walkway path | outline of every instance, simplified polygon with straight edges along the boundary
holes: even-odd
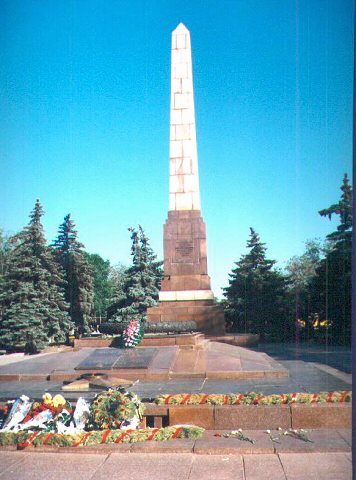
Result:
[[[127,455],[123,453],[100,454],[72,453],[0,452],[0,480],[55,480],[62,478],[80,480],[112,480],[124,478],[128,480],[138,479],[143,480],[249,480],[303,480],[307,479],[340,480],[352,480],[352,475],[351,453],[311,453],[307,454],[297,453],[264,454],[254,455],[198,455],[187,453],[170,455],[155,453],[146,454],[134,453]]]

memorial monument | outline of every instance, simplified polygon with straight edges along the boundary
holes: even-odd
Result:
[[[224,314],[220,306],[215,303],[208,273],[207,254],[206,227],[201,215],[196,136],[190,34],[186,27],[181,22],[172,33],[170,130],[169,205],[168,218],[164,226],[164,275],[159,296],[159,306],[147,309],[147,322],[175,322],[191,320],[195,321],[200,332],[215,334],[223,334],[225,330]]]

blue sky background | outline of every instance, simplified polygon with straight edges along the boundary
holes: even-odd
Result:
[[[267,244],[269,258],[276,259],[282,268],[290,257],[303,252],[305,239],[326,236],[337,224],[319,216],[317,212],[338,200],[343,173],[351,174],[352,140],[353,4],[352,0],[169,0],[163,1],[111,0],[1,0],[0,5],[0,164],[0,227],[12,234],[24,226],[37,198],[41,200],[46,213],[43,220],[48,241],[53,240],[65,215],[71,212],[82,241],[89,252],[98,254],[114,263],[130,263],[130,243],[128,227],[142,224],[156,253],[162,258],[162,226],[167,216],[171,32],[181,20],[191,32],[202,212],[208,230],[208,263],[214,291],[219,295],[219,287],[226,286],[233,263],[244,253],[251,225]]]

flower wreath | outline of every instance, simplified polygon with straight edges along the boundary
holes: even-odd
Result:
[[[138,345],[141,341],[144,335],[144,329],[142,323],[138,320],[132,319],[128,324],[123,331],[122,336],[122,346],[125,348],[133,348]]]
[[[108,389],[110,390],[99,393],[95,398],[90,407],[90,429],[101,429],[119,428],[123,429],[128,428],[137,428],[142,419],[142,415],[144,411],[144,406],[141,402],[138,396],[131,392],[121,389],[116,390]]]

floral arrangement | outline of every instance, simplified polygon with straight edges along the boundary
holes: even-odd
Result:
[[[53,397],[49,393],[45,393],[42,398],[42,402],[34,402],[29,411],[21,423],[22,429],[38,429],[45,431],[61,430],[61,427],[64,427],[70,423],[74,409],[73,409],[69,402],[66,401],[63,396],[59,394]]]
[[[53,415],[57,415],[62,412],[65,407],[70,414],[73,411],[71,405],[65,400],[63,396],[59,394],[52,398],[51,394],[45,393],[42,397],[42,402],[34,402],[31,407],[29,411],[22,422],[25,423],[31,420],[39,414],[44,411],[49,410]]]
[[[144,335],[144,329],[142,323],[138,320],[131,320],[128,324],[123,331],[122,336],[122,344],[124,348],[133,348],[137,346],[141,341]]]
[[[285,431],[284,430],[284,435],[291,436],[294,438],[307,442],[314,443],[308,436],[307,434],[307,430],[303,429],[289,429]]]
[[[8,432],[15,433],[23,431],[42,432],[52,432],[62,434],[78,434],[86,430],[119,429],[137,429],[142,419],[144,406],[136,395],[121,388],[115,390],[109,389],[98,394],[92,403],[79,396],[75,410],[60,394],[53,397],[48,393],[44,394],[40,402],[34,402],[24,395],[2,408],[2,427],[0,432]]]
[[[332,392],[308,393],[276,394],[265,396],[259,393],[254,392],[243,394],[189,394],[158,395],[155,399],[155,403],[159,405],[166,405],[170,404],[177,405],[198,405],[202,404],[219,405],[263,405],[284,404],[301,403],[350,402],[352,397],[352,391],[330,391]]]
[[[311,440],[310,440],[307,434],[307,430],[303,429],[293,429],[284,430],[283,435],[288,436],[292,436],[292,437],[303,441],[306,442],[315,443]],[[271,441],[277,443],[281,443],[280,438],[281,440],[282,431],[283,431],[281,427],[278,427],[276,436],[273,435],[269,429],[264,432],[268,434]]]
[[[112,429],[96,431],[83,432],[75,434],[65,434],[34,432],[0,432],[0,446],[11,445],[16,445],[20,450],[32,445],[36,447],[44,445],[60,447],[73,447],[115,443],[133,443],[152,440],[157,441],[164,441],[172,439],[183,438],[197,439],[202,436],[204,429],[200,427],[186,425],[182,426],[174,426],[159,428],[149,428],[137,430],[130,430]]]
[[[0,407],[0,429],[2,429],[6,419],[7,418],[10,411],[10,405],[8,402],[8,404],[1,406]]]
[[[60,394],[53,397],[48,393],[44,394],[41,402],[34,402],[24,395],[1,408],[0,413],[1,426],[0,433],[0,445],[16,445],[22,450],[30,445],[37,446],[41,445],[64,446],[96,445],[107,443],[131,443],[149,440],[162,441],[177,438],[199,438],[204,432],[203,428],[187,425],[180,425],[162,428],[151,428],[139,429],[144,407],[137,395],[122,388],[115,389],[109,389],[98,394],[92,403],[81,397],[78,400],[74,411],[69,403]]]
[[[6,431],[37,430],[48,431],[63,429],[71,421],[73,410],[69,402],[66,401],[62,395],[57,395],[53,398],[49,393],[45,393],[40,402],[31,402],[28,396],[23,395],[14,402],[10,402],[2,408],[2,413],[3,417],[1,426],[1,430]]]
[[[137,428],[142,419],[143,411],[144,413],[144,406],[141,402],[138,396],[121,388],[115,390],[111,389],[100,393],[96,396],[90,407],[90,418],[89,422],[90,428],[99,430],[111,428],[117,429],[118,428],[124,429],[133,428]]]
[[[214,434],[214,436],[219,437],[229,438],[231,437],[236,438],[241,441],[246,441],[252,444],[256,443],[255,442],[254,440],[244,435],[241,428],[240,429],[231,431],[232,432],[227,432],[222,434],[218,433]]]

